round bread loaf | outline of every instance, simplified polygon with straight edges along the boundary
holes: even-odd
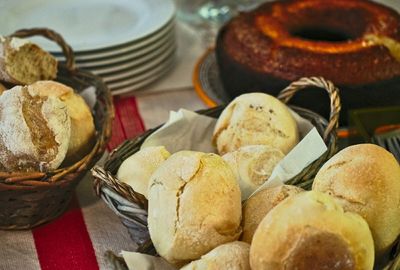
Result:
[[[0,161],[2,169],[9,171],[45,171],[55,169],[60,165],[66,156],[71,132],[70,121],[65,103],[55,97],[43,97],[35,95],[30,92],[28,87],[16,86],[0,95]]]
[[[57,60],[49,53],[41,49],[39,46],[24,39],[5,37],[0,37],[0,80],[16,84],[30,84],[39,80],[55,79],[57,74]]]
[[[182,270],[219,270],[223,269],[230,270],[250,270],[249,257],[249,253],[250,245],[244,242],[237,241],[225,244],[224,244],[217,247],[208,253],[202,256],[201,259],[194,261],[187,265],[180,269]]]
[[[297,194],[305,190],[298,187],[290,185],[283,185],[276,187],[270,188],[266,188],[259,191],[248,199],[244,204],[242,210],[243,217],[242,218],[243,232],[241,240],[250,244],[252,240],[254,234],[258,226],[262,220],[266,215],[270,211],[277,205],[284,200],[289,197]]]
[[[148,225],[151,238],[158,254],[174,265],[180,265],[199,258],[214,248],[225,243],[237,240],[241,232],[240,222],[241,218],[241,203],[239,186],[231,170],[219,155],[190,151],[181,151],[172,155],[155,171],[151,177],[149,185]]]
[[[293,270],[318,270],[322,269],[359,270],[372,270],[374,261],[374,246],[372,236],[366,221],[356,213],[344,212],[342,207],[338,204],[329,195],[315,191],[310,191],[297,194],[286,199],[270,211],[264,218],[258,227],[254,235],[250,250],[250,264],[252,270],[274,270],[278,269]]]
[[[334,197],[343,207],[347,211],[358,213],[367,221],[372,232],[375,244],[375,251],[378,257],[389,248],[400,234],[400,167],[394,156],[383,148],[372,144],[360,144],[345,148],[333,157],[320,169],[315,178],[313,186],[313,190],[324,192]]]
[[[241,191],[242,200],[246,200],[249,196],[269,178],[276,165],[284,158],[284,154],[279,149],[266,145],[247,145],[249,146],[244,146],[232,152],[226,153],[223,158],[231,168],[237,178]]]
[[[78,161],[91,151],[95,142],[95,128],[92,114],[90,109],[82,97],[74,92],[72,88],[61,83],[53,81],[39,81],[29,86],[29,91],[42,97],[53,96],[58,98],[66,104],[67,110],[71,120],[71,136],[67,154],[65,160],[66,165],[72,164]]]
[[[263,93],[251,93],[249,94],[244,94],[236,98],[224,109],[217,122],[214,130],[213,141],[216,144],[218,151],[221,155],[238,149],[242,146],[249,145],[267,145],[275,147],[279,149],[286,155],[298,142],[298,131],[297,124],[286,105],[274,97]]]
[[[148,199],[148,187],[150,178],[153,173],[170,155],[164,146],[152,146],[141,149],[137,152],[123,161],[117,172],[117,176],[119,180],[128,184],[133,188],[133,190],[143,195]]]

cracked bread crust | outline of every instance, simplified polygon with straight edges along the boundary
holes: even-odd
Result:
[[[374,239],[377,256],[385,252],[393,243],[400,234],[400,167],[393,155],[381,147],[371,144],[361,144],[348,147],[338,153],[327,162],[320,170],[314,179],[313,190],[321,191],[330,195],[336,199],[343,207],[347,211],[351,211],[360,214],[368,223],[371,229]]]
[[[298,142],[299,138],[297,124],[286,105],[273,96],[262,93],[251,93],[244,94],[234,99],[224,110],[218,119],[213,134],[213,141],[221,155],[238,149],[242,146],[249,145],[267,145],[275,147],[279,149],[286,155]]]
[[[61,164],[65,157],[68,147],[70,136],[70,121],[65,104],[57,98],[53,97],[45,98],[29,94],[28,87],[17,86],[5,92],[0,97],[0,162],[3,168],[8,171],[44,171],[56,169]]]
[[[189,261],[197,259],[219,245],[236,240],[241,232],[240,224],[241,214],[241,208],[240,189],[232,172],[226,163],[218,155],[189,151],[182,151],[172,155],[155,171],[150,180],[149,187],[149,212],[148,221],[150,236],[158,253],[172,264],[181,265]]]
[[[315,191],[308,191],[289,197],[274,208],[263,218],[254,235],[250,250],[250,264],[252,270],[287,269],[309,270],[332,269],[371,270],[374,264],[374,246],[372,236],[367,223],[362,217],[354,213],[344,211],[342,207],[331,197],[323,193]]]

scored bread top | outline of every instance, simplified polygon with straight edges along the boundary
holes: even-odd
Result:
[[[68,147],[70,135],[70,122],[65,104],[57,98],[53,97],[46,97],[32,96],[26,87],[17,86],[5,92],[0,97],[0,150],[0,162],[3,168],[9,171],[43,171],[55,169],[61,164],[65,157]]]

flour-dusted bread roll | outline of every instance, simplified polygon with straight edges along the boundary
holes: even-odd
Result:
[[[335,198],[343,207],[347,211],[351,211],[359,214],[366,219],[371,229],[375,244],[376,253],[379,256],[389,248],[400,234],[400,168],[399,164],[392,154],[383,148],[372,144],[360,144],[345,148],[327,161],[317,174],[313,185],[313,189],[327,193]]]
[[[266,145],[247,145],[249,146],[244,146],[232,152],[227,153],[222,157],[229,165],[237,178],[241,191],[242,200],[246,200],[250,195],[268,179],[276,165],[284,158],[284,154],[279,149]]]
[[[72,88],[61,83],[53,81],[39,81],[29,86],[29,91],[30,91],[43,97],[53,96],[58,98],[66,104],[67,110],[71,120],[71,136],[65,161],[64,163],[68,165],[78,161],[91,151],[95,142],[95,129],[93,117],[90,109],[82,97],[74,92]]]
[[[224,244],[217,247],[208,253],[202,256],[201,259],[194,261],[180,269],[183,270],[246,270],[250,270],[249,257],[249,253],[250,245],[244,242],[237,241],[225,244]]]
[[[284,200],[289,197],[297,194],[304,191],[304,190],[298,187],[290,185],[283,185],[276,187],[270,188],[266,188],[259,191],[251,197],[243,204],[242,213],[243,217],[242,218],[243,233],[241,239],[243,242],[251,243],[254,234],[258,226],[267,213],[273,209],[277,205]]]
[[[240,222],[241,218],[241,202],[239,186],[231,170],[219,155],[188,151],[181,151],[172,155],[155,171],[151,177],[149,185],[148,225],[151,238],[158,253],[172,264],[180,265],[199,258],[214,248],[225,243],[237,240],[241,232]]]
[[[164,146],[153,146],[151,147],[147,147],[140,150],[134,154],[123,161],[117,173],[117,177],[119,180],[128,184],[133,188],[133,190],[143,195],[148,199],[148,189],[149,181],[151,176],[154,172],[170,155]]]
[[[241,146],[263,144],[275,147],[279,149],[286,155],[298,142],[298,131],[297,124],[286,105],[274,97],[263,93],[251,93],[244,94],[236,98],[224,109],[217,122],[214,130],[213,141],[216,144],[218,151],[221,155],[235,150],[241,147]]]
[[[28,87],[17,86],[5,92],[0,96],[0,161],[2,169],[10,171],[45,171],[55,169],[60,165],[66,156],[71,132],[70,121],[65,103],[55,97],[41,97],[30,93]]]
[[[30,84],[39,80],[47,80],[56,78],[57,72],[57,60],[49,53],[43,50],[37,45],[25,39],[6,37],[0,37],[0,80],[16,84]]]
[[[254,235],[250,250],[250,264],[252,270],[276,270],[280,269],[291,270],[318,270],[322,269],[359,270],[372,270],[374,262],[374,246],[372,236],[367,223],[362,217],[354,213],[344,211],[342,207],[333,200],[329,195],[315,191],[310,191],[297,194],[288,198],[279,204],[266,215],[258,227]]]

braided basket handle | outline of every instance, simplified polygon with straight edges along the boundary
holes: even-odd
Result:
[[[66,59],[66,66],[69,71],[74,71],[75,69],[75,65],[74,54],[72,48],[67,44],[62,36],[56,32],[47,28],[32,28],[28,29],[21,29],[17,31],[10,35],[12,37],[17,37],[22,38],[26,37],[37,36],[36,35],[44,37],[58,44],[60,48],[61,48]]]
[[[325,89],[328,92],[330,100],[330,117],[329,122],[324,132],[323,138],[325,141],[329,138],[329,134],[335,133],[338,126],[339,115],[341,108],[341,104],[339,94],[339,90],[332,82],[321,77],[305,77],[293,82],[279,93],[278,97],[283,103],[288,103],[291,98],[299,91],[309,87],[316,87]]]

